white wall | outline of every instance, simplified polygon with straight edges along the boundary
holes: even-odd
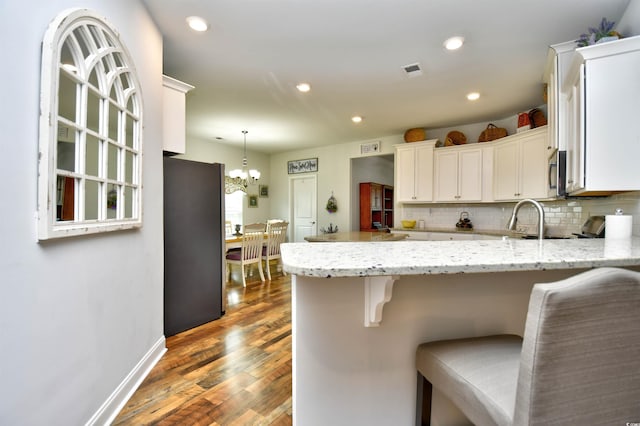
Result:
[[[90,420],[145,355],[159,344],[164,348],[162,303],[163,291],[161,106],[162,38],[139,0],[83,1],[62,0],[34,1],[0,1],[0,47],[4,59],[0,74],[3,85],[3,100],[0,104],[1,147],[6,159],[0,169],[0,179],[5,182],[0,200],[1,219],[0,277],[0,375],[3,389],[0,399],[0,425],[83,424]],[[35,218],[36,205],[41,42],[48,24],[61,10],[78,6],[89,7],[106,17],[118,30],[132,57],[140,77],[144,106],[144,224],[141,230],[37,243]]]
[[[624,36],[627,37],[636,35],[640,35],[640,1],[636,0],[630,0],[629,4],[622,17],[616,26],[616,30]]]

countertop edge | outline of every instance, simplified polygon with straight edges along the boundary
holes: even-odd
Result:
[[[640,266],[640,238],[634,237],[629,240],[607,241],[599,239],[547,240],[489,240],[467,241],[417,241],[350,243],[287,243],[282,246],[283,270],[289,274],[323,278],[453,274],[593,268],[609,266],[613,267]]]
[[[590,268],[601,267],[611,267],[640,266],[640,261],[635,259],[629,261],[617,259],[604,259],[600,260],[571,262],[560,262],[556,264],[525,264],[527,263],[509,265],[483,266],[448,267],[444,266],[440,267],[433,267],[426,270],[423,268],[415,268],[409,271],[404,268],[399,268],[371,269],[355,271],[351,270],[336,270],[330,271],[325,269],[319,270],[313,270],[305,268],[292,267],[284,266],[284,271],[290,274],[321,278],[361,277],[382,276],[432,275],[460,274],[502,272],[527,271],[535,271]]]

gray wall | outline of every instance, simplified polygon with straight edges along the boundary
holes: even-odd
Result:
[[[139,0],[86,1],[72,0],[25,1],[1,0],[0,5],[0,47],[4,60],[0,72],[3,88],[3,100],[0,104],[0,128],[4,129],[0,142],[5,160],[0,170],[0,177],[4,183],[0,204],[0,269],[2,273],[0,280],[0,373],[3,391],[0,400],[0,425],[84,424],[94,415],[154,345],[163,344],[162,303],[163,286],[161,109],[162,38]],[[80,6],[95,10],[117,28],[133,59],[141,81],[144,107],[144,226],[139,230],[37,243],[35,217],[36,203],[41,41],[51,20],[62,10]]]

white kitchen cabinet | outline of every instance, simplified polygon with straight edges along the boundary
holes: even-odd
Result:
[[[436,140],[429,141],[410,143],[395,146],[395,181],[394,185],[395,189],[396,202],[401,203],[412,203],[431,202],[433,199],[433,157]]]
[[[556,148],[560,150],[566,150],[566,142],[567,138],[566,131],[567,126],[566,123],[567,118],[566,107],[566,93],[564,87],[572,60],[575,54],[576,44],[575,40],[550,46],[548,54],[547,63],[544,75],[544,81],[547,85],[547,115],[549,138],[548,143],[551,148]]]
[[[574,78],[568,81],[568,87],[565,93],[565,118],[566,127],[564,131],[567,140],[566,149],[567,153],[566,166],[566,189],[568,193],[576,192],[584,187],[584,129],[584,117],[582,105],[583,102],[582,97],[584,94],[582,84],[584,80],[584,65],[580,65]]]
[[[577,49],[565,86],[566,104],[568,115],[567,166],[567,190],[570,195],[607,195],[615,192],[640,190],[640,168],[637,163],[640,156],[640,126],[637,121],[640,108],[640,36],[637,36]]]
[[[548,131],[546,125],[538,128],[503,138],[494,143],[494,201],[509,201],[527,198],[541,199],[547,197],[548,177],[548,158],[550,154],[548,147]]]
[[[163,75],[163,151],[173,154],[182,154],[186,153],[186,93],[195,87],[167,76]]]
[[[434,157],[434,201],[441,202],[482,201],[482,187],[483,167],[482,148],[474,146],[456,146],[454,147],[445,147],[435,150]]]

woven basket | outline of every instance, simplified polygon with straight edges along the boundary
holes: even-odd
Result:
[[[447,141],[449,141],[454,145],[459,145],[466,144],[467,140],[466,136],[462,132],[454,130],[455,131],[451,131],[446,135],[445,142],[445,146],[450,146]]]
[[[414,129],[410,129],[405,132],[404,137],[405,142],[415,142],[422,141],[426,140],[426,134],[425,129],[421,128],[412,128]]]
[[[499,128],[493,124],[491,122],[484,131],[482,131],[478,139],[479,142],[483,142],[492,141],[504,137],[508,135],[506,128]]]
[[[547,124],[547,120],[543,113],[544,112],[539,109],[535,108],[528,113],[532,127],[533,128],[539,127],[543,126]]]

